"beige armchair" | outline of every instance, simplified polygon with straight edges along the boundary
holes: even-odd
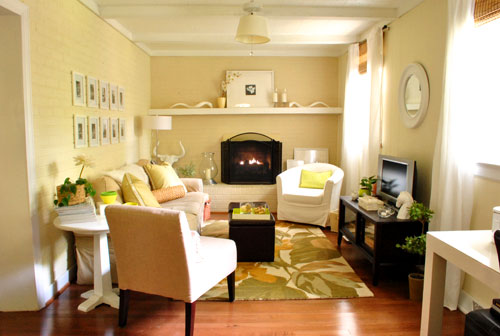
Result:
[[[106,215],[115,252],[118,278],[118,285],[120,289],[119,324],[122,328],[126,325],[130,290],[167,297],[185,302],[186,316],[186,335],[192,335],[195,315],[195,302],[203,294],[227,276],[229,301],[234,301],[234,273],[236,266],[236,246],[233,240],[198,236],[196,232],[189,230],[185,212],[158,208],[113,205],[106,208]]]
[[[344,173],[342,169],[333,165],[325,163],[311,163],[289,169],[283,172],[277,176],[277,216],[279,220],[285,220],[294,222],[318,225],[324,227],[326,226],[329,217],[329,213],[338,209],[340,193]],[[332,171],[332,176],[327,180],[323,189],[319,189],[299,188],[302,169],[317,172]]]

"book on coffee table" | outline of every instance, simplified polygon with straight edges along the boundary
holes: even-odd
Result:
[[[270,210],[265,202],[241,202],[239,208],[233,208],[232,217],[234,219],[259,220],[271,220]]]

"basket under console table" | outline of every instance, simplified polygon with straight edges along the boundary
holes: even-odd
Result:
[[[422,227],[420,221],[402,220],[396,218],[396,214],[388,218],[382,218],[378,216],[377,211],[367,211],[360,207],[357,201],[353,201],[351,196],[340,196],[338,246],[340,249],[343,235],[356,247],[362,251],[365,257],[369,260],[372,265],[372,272],[373,276],[372,281],[373,285],[378,285],[379,272],[381,267],[402,265],[407,266],[413,265],[417,262],[416,257],[394,246],[398,243],[404,243],[405,237],[419,235],[422,233]]]

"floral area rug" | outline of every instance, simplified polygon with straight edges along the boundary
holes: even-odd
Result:
[[[362,281],[319,228],[305,225],[294,224],[287,222],[277,221],[276,226],[275,251],[275,262],[239,262],[236,271],[236,279],[235,300],[273,300],[369,297],[374,295]],[[216,221],[207,221],[202,230],[202,235],[223,238],[228,238],[229,233],[228,221],[220,220]],[[225,279],[200,298],[200,300],[227,300],[228,296],[226,279]]]

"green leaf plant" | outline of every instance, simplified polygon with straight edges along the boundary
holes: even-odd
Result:
[[[422,231],[421,235],[417,236],[410,236],[405,238],[405,244],[396,244],[396,248],[400,248],[409,253],[419,255],[421,258],[425,256],[426,249],[426,245],[425,224],[429,222],[432,217],[434,212],[428,208],[422,203],[414,202],[409,209],[410,219],[414,221],[419,221],[422,226]]]
[[[73,183],[68,176],[60,187],[60,191],[61,195],[67,194],[60,200],[54,200],[54,205],[59,206],[68,206],[72,195],[76,195],[78,185],[84,185],[86,196],[94,196],[96,192],[93,187],[91,183],[86,179],[81,177],[84,170],[85,166],[92,167],[93,163],[91,159],[83,155],[78,156],[74,157],[75,165],[82,165],[78,179]]]

